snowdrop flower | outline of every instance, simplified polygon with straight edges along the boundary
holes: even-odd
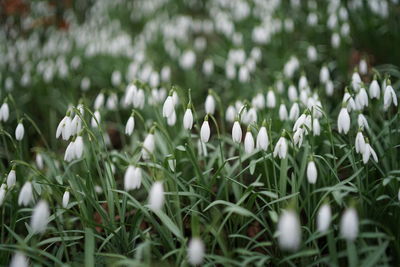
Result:
[[[204,143],[207,143],[209,141],[210,135],[210,127],[208,121],[208,116],[206,115],[205,119],[201,127],[200,134],[201,141]]]
[[[61,135],[63,140],[67,140],[70,138],[71,134],[71,122],[72,124],[71,118],[69,112],[68,113],[60,122],[57,128],[56,133],[56,138],[59,138]]]
[[[16,252],[13,257],[10,263],[9,267],[28,267],[29,265],[28,259],[27,259],[25,255],[20,252]]]
[[[191,265],[201,265],[203,261],[205,252],[205,247],[203,242],[200,238],[196,237],[193,237],[190,241],[188,246],[188,250],[187,252],[188,256],[188,260]]]
[[[246,154],[250,154],[254,151],[254,147],[255,145],[253,136],[249,128],[248,127],[245,137],[244,144],[245,152]]]
[[[266,106],[269,108],[274,108],[276,105],[276,100],[274,92],[270,89],[267,94],[266,98],[267,100],[267,102]]]
[[[241,66],[239,70],[238,77],[240,82],[244,83],[249,81],[250,77],[250,74],[248,68],[245,66]]]
[[[167,124],[170,126],[174,126],[176,122],[177,118],[175,110],[174,110],[171,116],[167,118]]]
[[[127,107],[131,104],[133,103],[133,99],[136,98],[137,91],[138,91],[136,86],[133,84],[129,84],[126,89],[125,92],[124,98],[122,99],[122,103],[123,107]]]
[[[154,152],[155,146],[154,132],[151,130],[149,134],[146,137],[143,143],[142,152],[142,157],[145,161],[146,160],[150,159],[150,155]]]
[[[285,137],[281,136],[276,145],[274,150],[273,155],[275,157],[279,156],[280,159],[282,159],[286,158],[287,154],[288,146],[287,141]]]
[[[368,65],[365,59],[361,59],[363,60],[360,60],[359,65],[359,70],[362,75],[364,75],[368,73]]]
[[[77,115],[76,114],[71,122],[70,127],[71,136],[78,134],[81,131],[82,127],[82,122],[79,116]]]
[[[352,88],[356,91],[358,91],[361,87],[362,81],[360,76],[358,72],[356,71],[354,71],[352,75],[352,82],[351,80]]]
[[[315,162],[312,160],[308,162],[307,169],[307,179],[310,184],[315,184],[317,179],[318,174]]]
[[[166,99],[163,106],[163,117],[167,118],[171,117],[174,111],[174,105],[172,97],[172,94],[170,94]]]
[[[75,150],[74,146],[75,142],[74,140],[70,142],[65,151],[64,159],[67,163],[68,162],[72,161],[75,157]]]
[[[371,83],[369,87],[369,94],[371,99],[375,98],[378,99],[380,98],[380,88],[379,84],[376,79],[375,77],[374,79]]]
[[[190,104],[188,104],[188,106],[185,112],[183,119],[183,125],[184,129],[189,130],[191,130],[193,126],[193,115],[192,111],[190,107]]]
[[[253,107],[251,107],[247,112],[243,112],[242,119],[242,121],[246,124],[256,123],[257,121],[257,112],[255,108]]]
[[[8,120],[9,116],[9,107],[7,102],[4,102],[0,108],[0,121],[2,121],[6,122]]]
[[[202,66],[203,73],[207,76],[211,75],[214,71],[214,64],[212,60],[213,59],[206,59],[203,63],[203,68]]]
[[[49,207],[46,201],[42,200],[41,199],[35,207],[34,207],[31,219],[31,221],[30,225],[34,233],[42,233],[46,230],[49,219],[50,214]]]
[[[121,84],[122,80],[122,76],[120,72],[116,70],[114,71],[113,71],[111,79],[112,83],[112,85],[116,87],[117,86]]]
[[[129,118],[126,124],[125,129],[125,134],[129,136],[131,136],[133,132],[135,124],[134,115],[132,114]]]
[[[253,105],[256,109],[260,110],[264,108],[265,106],[265,99],[263,94],[262,93],[258,93],[252,100],[252,107]]]
[[[294,211],[290,210],[284,210],[279,219],[278,223],[279,245],[281,249],[291,251],[295,251],[299,248],[301,240],[301,232],[299,220],[297,215]]]
[[[238,120],[236,120],[233,125],[232,130],[232,138],[235,143],[240,143],[242,139],[242,130],[240,124]]]
[[[105,100],[105,97],[103,92],[100,92],[97,96],[94,103],[94,109],[97,110],[102,108],[104,104]]]
[[[315,136],[319,136],[320,134],[321,129],[320,128],[320,124],[318,119],[316,118],[314,118],[313,121],[313,127],[312,125],[313,135]]]
[[[24,127],[22,123],[23,122],[19,122],[16,128],[15,132],[15,136],[16,140],[21,141],[23,139],[25,130],[24,131]]]
[[[91,124],[92,128],[97,128],[101,121],[101,116],[99,111],[97,109],[94,113],[94,115],[91,120]]]
[[[265,151],[268,149],[269,142],[269,138],[268,136],[266,127],[263,125],[260,129],[256,139],[256,145],[257,149],[261,149]]]
[[[304,126],[306,127],[305,131],[308,131],[308,129],[311,129],[311,116],[303,113],[296,121],[293,128],[293,131],[298,131],[296,130]]]
[[[128,190],[136,189],[140,188],[142,179],[142,173],[140,168],[132,165],[130,165],[127,169],[124,176],[124,185],[125,191],[130,191]]]
[[[41,153],[37,153],[36,156],[35,161],[37,166],[39,170],[42,170],[44,167],[43,157],[42,157]]]
[[[369,143],[367,142],[366,142],[364,151],[362,153],[363,163],[366,164],[369,160],[371,154],[375,162],[378,162],[378,158],[376,153]]]
[[[283,103],[280,105],[279,112],[279,117],[281,121],[287,120],[288,118],[288,113],[285,105]]]
[[[316,48],[313,46],[308,46],[307,51],[307,57],[309,61],[314,62],[318,59],[318,54]],[[315,17],[316,19],[316,16]]]
[[[293,139],[294,145],[299,147],[300,148],[302,144],[304,138],[304,134],[305,130],[302,128],[298,128],[295,132],[293,136]]]
[[[89,89],[91,81],[90,80],[88,77],[84,77],[81,81],[80,88],[81,86],[82,91],[87,91]]]
[[[16,175],[15,166],[13,166],[7,177],[7,182],[6,180],[7,186],[8,188],[12,188],[15,185],[16,181]]]
[[[236,114],[236,110],[234,106],[230,105],[229,105],[226,111],[225,117],[228,123],[229,122],[233,122],[235,119]]]
[[[18,199],[18,205],[20,205],[27,206],[31,201],[32,203],[33,199],[32,185],[30,181],[27,181],[23,186],[20,192]]]
[[[296,88],[293,84],[289,86],[288,91],[288,97],[291,102],[292,102],[296,101],[298,97],[298,93]]]
[[[366,146],[366,143],[363,135],[361,131],[358,131],[357,135],[356,136],[355,143],[355,147],[356,153],[358,153],[363,154],[365,150]]]
[[[73,146],[74,154],[74,155],[76,159],[80,159],[82,157],[84,148],[84,145],[82,136],[78,135],[76,139]]]
[[[215,110],[215,101],[214,97],[210,94],[209,94],[206,99],[205,104],[205,110],[207,114],[214,114]]]
[[[359,224],[357,212],[354,207],[351,207],[346,209],[342,216],[341,220],[340,227],[341,236],[345,238],[346,240],[350,241],[354,241],[357,237],[359,229],[357,228],[359,228],[358,224]]]
[[[320,82],[324,84],[325,83],[329,81],[330,79],[330,74],[328,69],[326,65],[325,65],[321,68],[319,78],[320,76]]]
[[[331,210],[330,205],[326,203],[327,204],[324,204],[319,208],[317,216],[317,227],[318,231],[323,233],[327,231],[330,225],[331,221]]]
[[[289,119],[293,121],[294,121],[295,119],[296,121],[299,116],[300,111],[299,106],[297,102],[294,102],[292,106],[289,113]]]
[[[347,108],[348,112],[350,112],[355,109],[356,109],[356,105],[354,100],[353,98],[346,89],[345,92],[343,99],[343,103],[347,103]]]
[[[364,115],[360,113],[358,116],[357,123],[358,121],[358,126],[362,129],[369,129],[368,121],[367,120]]]
[[[5,198],[6,192],[6,184],[2,184],[0,187],[0,205],[1,207],[3,203]]]
[[[396,107],[397,105],[397,96],[392,86],[391,87],[390,79],[389,81],[388,79],[386,88],[384,92],[384,110],[387,110],[390,106],[393,103]]]
[[[63,208],[67,208],[67,207],[69,203],[70,196],[70,192],[67,190],[66,190],[63,195],[62,202],[62,206]]]
[[[341,39],[339,34],[335,32],[335,33],[332,34],[331,39],[331,44],[333,48],[338,48],[340,45]]]
[[[337,120],[338,125],[338,129],[339,133],[342,133],[347,134],[350,128],[350,117],[348,112],[347,109],[342,107],[338,117],[338,122]]]
[[[184,52],[180,58],[179,63],[182,68],[186,70],[191,69],[195,63],[196,61],[196,55],[192,50],[188,50]]]
[[[143,89],[139,89],[136,94],[134,99],[133,100],[133,104],[134,108],[143,109],[145,101],[145,95]]]
[[[161,210],[162,207],[164,202],[164,191],[162,182],[158,181],[157,181],[155,182],[154,182],[151,188],[149,196],[149,207],[153,212]]]
[[[364,87],[361,87],[361,88],[355,98],[355,100],[356,106],[358,110],[362,110],[363,108],[368,106],[368,96],[366,91]]]
[[[328,80],[325,85],[325,91],[328,96],[332,96],[334,92],[334,85],[332,81],[330,80]]]
[[[299,82],[298,86],[299,90],[304,90],[308,88],[309,87],[308,85],[308,81],[305,75],[303,74],[302,74],[299,80]]]
[[[112,110],[116,110],[116,109],[118,105],[118,97],[116,93],[111,93],[108,98],[107,101],[106,105],[107,109]]]

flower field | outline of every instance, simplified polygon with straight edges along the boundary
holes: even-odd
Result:
[[[306,0],[157,0],[37,1],[7,0],[0,3],[0,245],[0,266],[350,266],[398,266],[400,262],[400,124],[398,98],[400,83],[400,4],[398,0]]]

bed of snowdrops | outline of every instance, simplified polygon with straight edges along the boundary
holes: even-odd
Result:
[[[0,33],[0,88],[0,168],[3,175],[0,181],[0,265],[17,267],[33,265],[100,266],[251,266],[280,265],[301,266],[324,265],[373,266],[396,265],[400,262],[399,229],[400,172],[398,95],[400,84],[399,55],[395,50],[399,43],[398,22],[393,22],[400,12],[397,0],[305,1],[255,0],[163,1],[122,1],[96,1],[90,6],[66,5],[62,18],[68,29],[38,25],[40,18],[57,14],[58,8],[43,0],[30,3],[30,13],[21,15],[20,22],[9,15]]]

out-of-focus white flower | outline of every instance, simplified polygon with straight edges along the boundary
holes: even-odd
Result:
[[[10,263],[9,267],[27,267],[29,266],[29,262],[25,255],[20,252],[16,252],[13,257]]]
[[[6,122],[8,120],[9,116],[9,107],[7,102],[4,102],[0,108],[0,121],[4,121]]]
[[[174,110],[171,116],[167,118],[167,124],[170,126],[174,126],[176,122],[177,118],[175,110]]]
[[[206,59],[203,63],[203,68],[202,66],[203,73],[207,76],[211,75],[214,71],[214,64],[212,60],[213,59]]]
[[[364,151],[362,153],[363,163],[366,165],[369,160],[371,154],[375,162],[378,162],[378,158],[376,153],[369,143],[367,143],[366,142]]]
[[[92,128],[97,128],[101,121],[101,116],[99,111],[97,109],[94,113],[94,115],[91,120],[91,124]]]
[[[140,188],[142,179],[142,173],[140,168],[132,165],[130,165],[127,169],[124,176],[124,185],[125,191],[127,191]]]
[[[153,211],[160,211],[164,203],[164,191],[162,182],[158,181],[157,181],[155,182],[154,182],[151,188],[149,195],[149,208]]]
[[[279,117],[281,121],[287,120],[288,118],[288,113],[285,105],[283,103],[280,105],[279,112]]]
[[[360,60],[359,65],[359,70],[362,75],[364,75],[368,73],[368,65],[366,60],[365,59],[361,59],[363,60]]]
[[[316,118],[314,118],[313,121],[313,127],[312,125],[313,135],[315,136],[319,136],[321,131],[319,120]]]
[[[318,211],[317,218],[317,227],[318,231],[322,232],[326,232],[328,229],[330,225],[331,221],[331,209],[329,204],[323,204]]]
[[[301,232],[299,220],[297,215],[294,211],[290,210],[284,210],[279,219],[278,226],[278,232],[279,238],[278,236],[279,245],[281,249],[291,251],[295,251],[299,248],[301,240]]]
[[[76,159],[80,159],[82,157],[84,148],[84,145],[82,136],[78,135],[80,136],[77,136],[73,146],[73,148],[75,156]]]
[[[190,241],[188,246],[188,250],[187,252],[188,256],[188,260],[191,265],[201,265],[203,261],[205,252],[205,247],[203,242],[200,238],[196,237],[193,237]]]
[[[250,154],[254,151],[254,147],[255,145],[253,136],[250,130],[248,129],[246,133],[244,143],[245,153]]]
[[[62,206],[63,208],[67,208],[67,207],[69,203],[70,196],[70,192],[67,190],[66,190],[63,195],[62,202]]]
[[[135,96],[133,100],[133,106],[138,109],[143,109],[145,101],[145,94],[143,90],[144,89],[139,89],[135,95]]]
[[[215,110],[215,101],[214,97],[210,94],[209,94],[206,99],[205,104],[205,112],[208,114],[214,114]]]
[[[371,83],[369,87],[369,94],[371,99],[375,98],[378,99],[380,98],[380,88],[379,84],[375,78]]]
[[[171,95],[167,97],[164,103],[163,108],[163,117],[167,118],[171,116],[173,114],[174,110],[174,105],[172,97],[172,93]]]
[[[155,144],[154,133],[150,132],[146,137],[143,143],[142,152],[142,157],[145,161],[146,160],[150,159],[150,155],[154,152],[155,146]]]
[[[318,174],[315,162],[312,160],[308,162],[307,169],[307,178],[309,183],[311,184],[315,184],[317,179]]]
[[[334,85],[332,81],[330,80],[328,80],[325,85],[325,89],[326,93],[328,96],[332,96],[334,92]]]
[[[359,224],[357,212],[354,207],[351,207],[346,209],[342,216],[340,226],[340,232],[342,237],[349,241],[353,241],[357,238],[359,229]]]
[[[356,71],[354,71],[352,75],[352,82],[351,80],[352,87],[356,92],[361,88],[362,82],[361,78],[358,72]]]
[[[111,93],[108,97],[107,99],[106,106],[108,110],[116,110],[116,109],[118,105],[118,97],[116,93]]]
[[[288,88],[288,97],[291,102],[293,102],[297,100],[298,98],[298,93],[296,88],[292,83]]]
[[[136,97],[137,91],[138,91],[136,86],[133,84],[129,84],[126,89],[125,92],[125,94],[122,100],[122,106],[126,108],[127,107],[133,103],[133,101]]]
[[[304,138],[304,134],[305,130],[302,128],[298,128],[295,132],[293,136],[293,139],[294,145],[299,147],[300,148],[302,144]]]
[[[90,87],[91,82],[89,78],[88,77],[84,77],[81,81],[81,82],[80,86],[82,91],[87,91]]]
[[[41,233],[45,232],[49,220],[50,212],[49,207],[47,202],[43,200],[40,200],[36,206],[34,207],[31,219],[31,221],[30,225],[34,233]]]
[[[339,34],[335,32],[335,33],[332,34],[331,39],[331,44],[333,48],[338,48],[340,45],[341,39]]]
[[[27,181],[23,186],[20,192],[18,199],[18,205],[20,205],[27,206],[31,201],[32,203],[33,199],[32,185],[30,181]]]
[[[361,88],[355,98],[355,100],[356,106],[358,110],[362,110],[363,108],[368,106],[368,96],[366,91],[364,87],[361,87]]]
[[[280,159],[282,159],[286,158],[287,154],[288,146],[286,138],[282,136],[278,141],[275,146],[274,153],[273,151],[273,156],[275,157],[279,156]]]
[[[274,108],[276,105],[276,98],[274,92],[271,90],[269,90],[266,97],[267,102],[266,105],[269,108]]]
[[[15,132],[15,136],[16,140],[21,141],[23,139],[25,130],[23,125],[22,122],[19,122],[16,128]]]
[[[348,112],[352,112],[351,111],[356,109],[356,105],[354,100],[352,96],[346,91],[343,98],[343,103],[347,103],[347,108]]]
[[[330,79],[330,74],[328,69],[326,65],[325,65],[321,68],[319,78],[320,76],[320,81],[321,83],[325,83],[329,81]]]
[[[269,136],[268,138],[267,130],[265,126],[262,126],[259,131],[258,136],[257,134],[256,145],[257,149],[261,149],[265,151],[268,149],[269,141]]]
[[[210,127],[207,118],[207,116],[203,123],[201,127],[200,134],[201,141],[204,143],[207,143],[209,141],[210,135]]]
[[[188,50],[184,52],[180,58],[179,62],[181,67],[186,70],[191,69],[194,65],[196,61],[196,55],[192,50]]]
[[[1,207],[3,203],[5,198],[6,192],[6,186],[7,188],[6,184],[2,184],[0,187],[0,205]]]
[[[95,99],[94,105],[94,109],[96,110],[100,109],[104,106],[105,98],[104,93],[102,92],[100,92]]]
[[[252,106],[259,110],[263,109],[264,107],[265,109],[265,99],[263,94],[262,93],[258,93],[252,100]]]
[[[358,126],[362,129],[369,129],[368,121],[367,120],[364,115],[360,113],[358,116],[357,120],[358,124]]]
[[[347,134],[350,128],[350,117],[348,112],[346,108],[342,108],[339,114],[338,119],[338,129],[339,133],[342,133]]]
[[[313,46],[309,46],[307,49],[307,57],[309,61],[314,62],[318,59],[318,54],[316,48]]]
[[[39,170],[42,170],[44,167],[43,157],[42,157],[41,153],[37,153],[36,156],[35,161],[37,166]]]
[[[7,182],[6,180],[7,186],[8,188],[12,188],[15,185],[16,181],[16,174],[15,167],[14,165],[12,169],[9,173],[7,177]]]
[[[230,105],[229,105],[226,111],[225,117],[228,123],[229,122],[233,122],[235,119],[236,114],[236,110],[234,106]]]
[[[289,113],[289,119],[293,121],[298,119],[300,111],[299,106],[297,102],[294,102],[292,106]]]
[[[131,136],[133,132],[135,124],[134,116],[132,115],[131,115],[128,120],[126,124],[125,130],[125,134],[128,134],[126,135]]]

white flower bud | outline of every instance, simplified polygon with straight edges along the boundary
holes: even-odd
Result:
[[[107,99],[107,101],[106,105],[107,109],[112,110],[116,110],[116,109],[118,105],[118,97],[116,93],[111,93]]]
[[[165,101],[163,107],[163,117],[167,118],[171,116],[173,116],[172,115],[174,111],[174,105],[173,101],[172,96],[168,96]]]
[[[143,90],[144,89],[139,89],[135,95],[134,99],[133,100],[133,105],[134,107],[139,109],[143,109],[145,101],[145,94]]]
[[[82,157],[84,148],[84,145],[82,136],[77,136],[77,137],[74,143],[73,147],[74,153],[76,155],[74,155],[76,159],[80,159]]]
[[[379,84],[375,78],[371,83],[369,87],[369,94],[371,99],[375,98],[378,99],[380,98],[380,88]]]
[[[346,108],[342,108],[339,114],[338,119],[338,129],[339,133],[342,133],[347,134],[350,128],[350,117],[348,112]]]
[[[102,92],[98,94],[95,100],[94,105],[94,109],[97,110],[102,108],[104,104],[105,100],[104,92],[103,94]]]
[[[24,132],[25,132],[23,124],[21,122],[19,123],[18,124],[16,128],[15,133],[16,140],[20,141],[22,140],[24,136]]]
[[[323,204],[318,211],[317,218],[317,227],[318,231],[322,232],[326,232],[328,229],[330,225],[331,221],[331,209],[329,205],[330,204]]]
[[[313,161],[309,161],[307,167],[307,178],[309,183],[311,184],[315,184],[317,179],[318,174],[315,162]]]
[[[126,135],[131,136],[133,132],[135,124],[134,117],[135,116],[130,116],[126,124],[125,130],[125,134],[128,134]]]
[[[8,102],[4,102],[0,108],[0,121],[4,121],[6,122],[8,120],[9,116],[9,107],[7,103]]]
[[[232,128],[232,138],[235,143],[240,143],[242,139],[242,130],[239,122],[237,121],[235,121]]]
[[[150,159],[150,155],[154,152],[155,146],[154,134],[153,133],[149,133],[146,137],[143,143],[142,152],[142,157],[145,161],[146,160]]]
[[[25,255],[20,252],[16,252],[13,257],[10,263],[9,267],[27,267],[29,266],[29,262]]]
[[[352,79],[351,83],[354,90],[357,91],[360,89],[362,82],[361,78],[358,72],[354,71],[352,75]]]
[[[318,119],[316,118],[314,118],[313,121],[313,135],[315,136],[319,136],[320,134],[321,129],[320,128],[320,124]]]
[[[274,150],[273,155],[275,157],[279,156],[280,159],[282,159],[286,158],[287,154],[288,146],[286,138],[282,137],[281,136],[277,143]]]
[[[325,85],[325,91],[327,95],[328,96],[332,96],[334,92],[334,85],[332,81],[330,80],[328,80]]]
[[[127,168],[127,169],[124,176],[124,185],[125,191],[130,191],[128,190],[136,189],[140,188],[142,179],[142,173],[140,168],[138,166],[137,168],[131,165]]]
[[[31,219],[31,221],[30,225],[34,233],[42,233],[46,230],[49,219],[50,214],[49,207],[46,201],[42,200],[41,199],[35,207],[34,207]]]
[[[358,153],[363,154],[365,150],[366,146],[366,143],[363,135],[361,131],[358,131],[357,135],[356,136],[355,143],[355,147],[356,153]]]
[[[346,209],[342,216],[340,226],[340,232],[342,237],[343,237],[349,241],[353,241],[357,238],[359,229],[359,224],[357,212],[354,207],[351,207]]]
[[[234,122],[236,114],[236,110],[234,106],[230,105],[230,107],[229,105],[226,111],[225,117],[227,122]]]
[[[206,99],[205,104],[205,112],[208,114],[214,114],[215,110],[215,101],[214,97],[210,94],[209,94]]]
[[[248,130],[245,136],[244,145],[246,155],[247,154],[251,154],[254,150],[255,142],[254,144],[254,139],[252,133]]]
[[[200,134],[201,141],[204,143],[207,143],[209,141],[210,135],[210,128],[209,124],[207,120],[205,120],[202,125],[201,127]]]
[[[288,97],[291,102],[293,102],[297,100],[298,98],[298,93],[296,88],[293,84],[289,86],[288,91]]]
[[[205,252],[205,249],[203,241],[199,238],[195,237],[191,239],[188,246],[188,252],[187,250],[188,256],[188,260],[191,265],[201,265],[203,261]]]
[[[284,250],[295,251],[299,248],[301,240],[301,232],[299,220],[297,215],[294,211],[288,210],[284,210],[279,219],[278,226],[279,242],[279,246]]]
[[[384,94],[384,110],[387,110],[390,106],[392,102],[396,107],[397,105],[397,96],[392,86],[389,83],[386,88]]]
[[[91,122],[91,123],[92,128],[96,128],[99,126],[97,125],[101,123],[101,116],[99,111],[97,109],[94,113],[94,117],[92,117]]]
[[[288,118],[288,113],[285,105],[283,103],[280,105],[279,112],[279,117],[281,121],[287,120]]]
[[[269,90],[266,97],[267,101],[266,107],[267,106],[269,108],[274,108],[276,105],[276,98],[274,92],[271,90]]]
[[[18,205],[20,205],[27,206],[31,201],[32,203],[33,199],[32,185],[30,181],[27,181],[23,186],[20,192],[18,199]]]
[[[175,110],[174,110],[171,116],[167,118],[167,124],[170,126],[174,126],[176,122],[177,118]]]
[[[320,81],[321,83],[325,83],[329,81],[330,79],[330,74],[328,69],[327,66],[323,66],[320,71]]]
[[[3,203],[6,195],[6,184],[2,184],[0,187],[0,205],[1,207]]]
[[[162,182],[158,181],[156,181],[152,186],[149,195],[149,208],[153,211],[160,211],[164,203],[164,191]]]
[[[193,126],[193,116],[192,112],[190,108],[187,108],[184,115],[183,120],[183,125],[184,129],[189,130],[191,130]]]
[[[16,172],[13,168],[9,173],[7,177],[7,187],[10,188],[11,188],[15,185],[16,181]]]
[[[37,166],[39,170],[42,170],[44,167],[43,157],[42,157],[41,153],[37,153],[36,156],[35,161]]]
[[[62,206],[63,208],[67,208],[67,207],[69,203],[70,196],[70,192],[68,190],[64,192],[62,200]]]
[[[266,128],[265,126],[262,126],[259,131],[259,132],[257,136],[256,143],[258,149],[261,149],[265,151],[268,149],[269,141],[269,139]]]
[[[295,119],[296,121],[299,116],[300,111],[298,103],[294,102],[292,106],[289,113],[289,119],[293,121],[294,121]]]

